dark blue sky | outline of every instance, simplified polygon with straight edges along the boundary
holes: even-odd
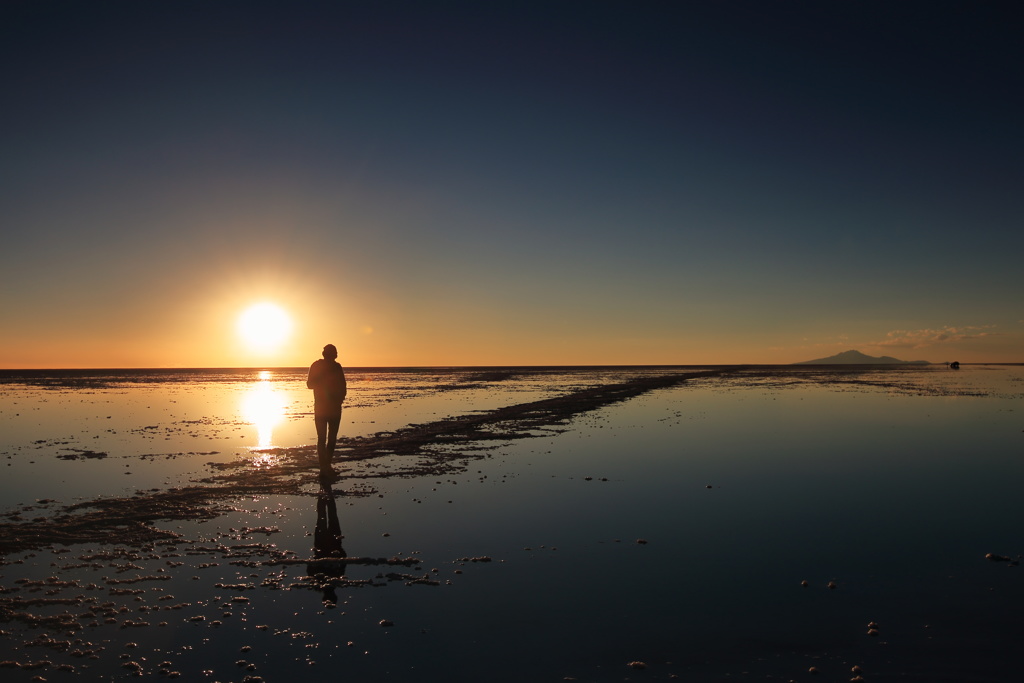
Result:
[[[352,364],[789,362],[846,349],[940,360],[1022,360],[1021,191],[1024,176],[1022,11],[1013,3],[887,2],[576,2],[516,3],[52,2],[7,2],[0,11],[0,43],[7,105],[0,110],[3,315],[13,323],[0,342],[0,365],[40,365],[75,341],[72,364],[239,365],[219,322],[250,297],[273,299],[295,313],[299,335],[279,360],[300,363],[325,335],[349,350]]]

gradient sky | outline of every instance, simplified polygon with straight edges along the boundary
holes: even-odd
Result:
[[[0,110],[0,367],[165,367],[307,365],[332,341],[348,366],[576,364],[790,363],[851,349],[913,361],[1024,362],[1024,22],[1017,2],[539,2],[53,2],[3,2],[0,26],[4,105]],[[293,315],[294,335],[278,350],[258,355],[237,339],[234,322],[248,303],[274,301]]]

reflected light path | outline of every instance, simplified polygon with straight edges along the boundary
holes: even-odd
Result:
[[[283,421],[285,417],[286,401],[283,393],[276,390],[271,382],[272,373],[268,371],[260,371],[259,376],[260,381],[250,388],[244,395],[241,402],[241,414],[246,421],[256,426],[257,430],[257,449],[270,448],[273,444],[273,429]]]

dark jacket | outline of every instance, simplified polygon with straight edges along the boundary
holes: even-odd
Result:
[[[314,391],[314,404],[316,413],[325,410],[336,410],[340,408],[347,394],[347,385],[345,376],[342,366],[334,360],[321,359],[314,362],[310,367],[306,386]]]

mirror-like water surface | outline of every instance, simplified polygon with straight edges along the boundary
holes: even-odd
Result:
[[[1018,490],[1024,474],[1024,367],[1014,366],[925,367],[884,369],[744,368],[652,391],[532,431],[534,437],[489,441],[444,468],[397,476],[417,455],[385,455],[341,466],[342,478],[323,490],[310,475],[298,494],[244,495],[214,517],[157,520],[154,525],[179,536],[147,545],[60,543],[8,554],[1,568],[4,627],[1,660],[40,668],[8,667],[18,679],[179,675],[188,680],[242,680],[246,677],[377,680],[812,680],[850,680],[859,666],[865,680],[1016,680],[1014,648],[1024,634],[1015,608],[1024,596]],[[215,463],[237,463],[255,479],[284,466],[290,449],[308,447],[314,438],[304,371],[275,370],[96,377],[8,378],[0,386],[0,500],[12,525],[57,514],[63,505],[104,497],[153,495],[204,477]],[[352,371],[342,434],[359,437],[552,397],[637,377],[692,368]],[[409,558],[412,564],[309,564],[333,522],[349,558]]]

